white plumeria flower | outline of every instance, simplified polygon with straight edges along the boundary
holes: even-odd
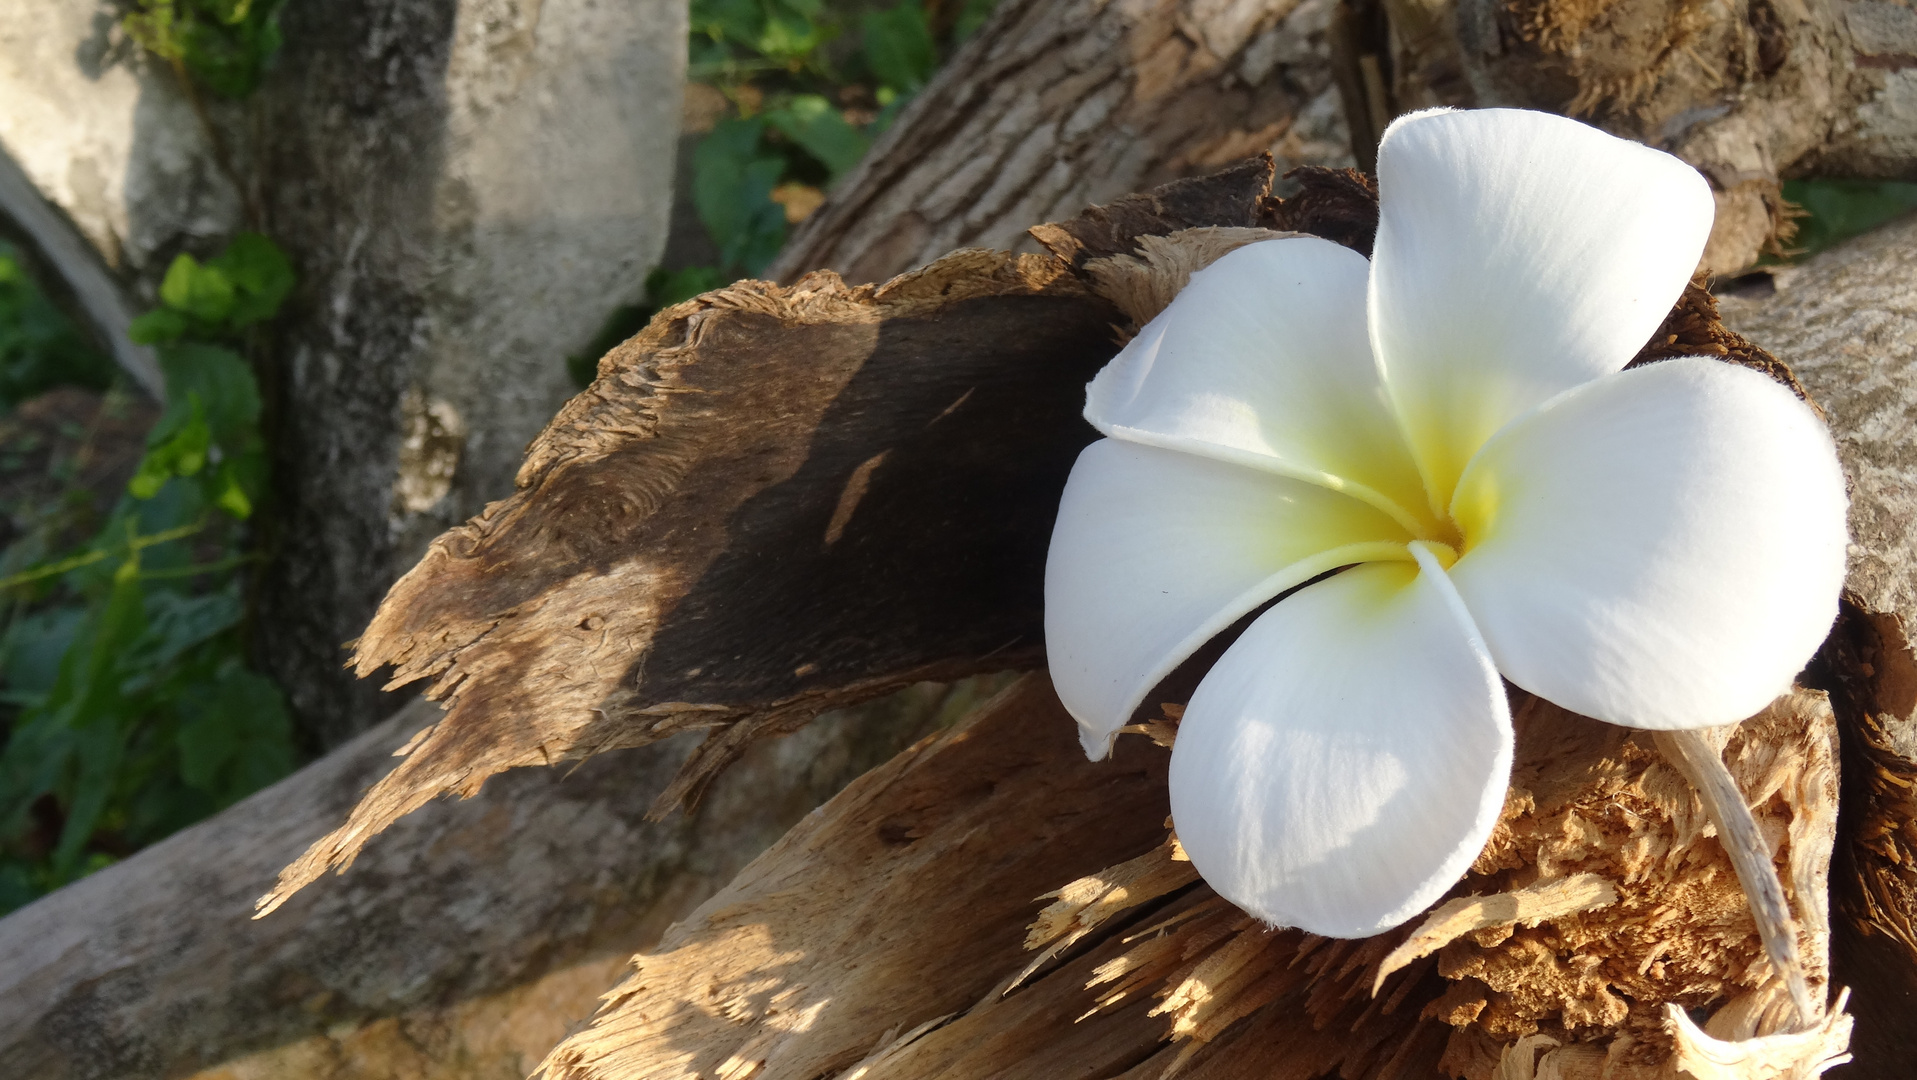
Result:
[[[1169,767],[1173,823],[1198,872],[1223,896],[1268,922],[1346,938],[1396,927],[1432,904],[1469,869],[1500,814],[1514,743],[1503,679],[1577,713],[1633,728],[1674,729],[1737,723],[1786,690],[1833,624],[1845,566],[1845,490],[1833,443],[1813,410],[1767,376],[1716,360],[1683,357],[1623,371],[1680,297],[1710,232],[1714,201],[1702,177],[1678,159],[1557,116],[1514,110],[1420,112],[1392,124],[1379,147],[1380,222],[1372,260],[1320,238],[1281,238],[1238,249],[1205,270],[1091,382],[1085,416],[1104,436],[1078,458],[1062,500],[1046,573],[1046,637],[1055,686],[1096,760],[1155,685],[1209,639],[1278,595],[1344,566],[1262,612],[1202,679],[1184,714]]]

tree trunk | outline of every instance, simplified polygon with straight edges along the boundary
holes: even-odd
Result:
[[[436,534],[509,492],[523,448],[573,391],[565,358],[587,346],[611,311],[636,299],[664,241],[685,60],[686,8],[683,0],[598,4],[585,0],[404,0],[398,3],[288,4],[281,16],[286,46],[257,94],[239,104],[191,92],[123,36],[114,13],[82,0],[0,0],[0,145],[60,216],[96,248],[133,304],[150,303],[175,253],[209,254],[240,228],[260,228],[291,253],[300,281],[262,371],[274,457],[273,499],[262,522],[271,561],[260,583],[259,656],[288,693],[310,746],[334,746],[388,714],[393,704],[340,669],[342,643],[359,634],[388,586]],[[113,294],[86,276],[87,262],[38,245],[82,297]],[[125,313],[92,320],[127,364]],[[9,208],[27,201],[11,196],[0,169],[0,197]]]
[[[1506,105],[1579,115],[1619,134],[1669,150],[1701,169],[1716,188],[1720,214],[1704,263],[1718,275],[1740,273],[1762,254],[1788,245],[1791,218],[1778,182],[1801,175],[1917,179],[1917,17],[1906,3],[1817,0],[1642,0],[1596,7],[1546,0],[1258,0],[1225,8],[1198,0],[1147,0],[1124,4],[1008,0],[790,242],[768,275],[787,282],[812,269],[831,268],[854,282],[882,280],[963,245],[1017,248],[1025,227],[1268,148],[1284,171],[1297,164],[1373,166],[1378,138],[1389,118],[1421,107]]]
[[[1253,0],[1225,7],[1199,0],[1139,0],[1113,4],[1084,0],[1003,0],[990,22],[952,59],[786,246],[767,276],[786,282],[814,269],[833,269],[851,283],[882,281],[964,246],[1036,251],[1024,230],[1038,222],[1066,220],[1088,207],[1177,179],[1212,172],[1245,157],[1269,150],[1281,174],[1297,165],[1350,166],[1349,139],[1329,63],[1331,0]]]
[[[325,1080],[343,1075],[518,1080],[592,1005],[632,951],[647,945],[823,799],[962,707],[965,698],[925,686],[895,699],[833,717],[789,739],[761,744],[718,784],[697,814],[662,823],[645,820],[646,811],[693,746],[684,738],[566,770],[525,771],[468,802],[438,806],[409,820],[343,878],[259,922],[250,920],[253,899],[280,866],[335,822],[437,710],[419,701],[319,762],[217,816],[0,920],[0,1056],[9,1077],[60,1080],[180,1077],[209,1068],[208,1080]]]
[[[564,358],[584,347],[613,309],[636,298],[664,242],[683,71],[686,8],[681,0],[605,5],[579,0],[409,0],[401,4],[289,5],[284,16],[287,49],[262,91],[261,196],[270,232],[297,254],[302,282],[278,342],[275,403],[277,535],[263,594],[263,656],[323,745],[332,745],[381,714],[369,691],[340,669],[341,645],[361,632],[383,592],[434,535],[508,493],[524,447],[572,392]]]

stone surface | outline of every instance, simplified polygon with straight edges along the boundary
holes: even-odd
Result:
[[[145,284],[148,297],[175,250],[216,242],[241,224],[241,199],[218,167],[206,136],[173,73],[142,56],[117,25],[119,9],[95,0],[0,0],[0,144],[48,199],[61,209],[117,272]]]

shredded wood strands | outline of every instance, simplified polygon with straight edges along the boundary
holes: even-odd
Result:
[[[1604,1075],[1619,1079],[1675,1076],[1692,1061],[1712,1063],[1711,1080],[1812,1077],[1842,1058],[1850,1027],[1849,1017],[1827,1016],[1799,1035],[1790,995],[1763,960],[1741,889],[1705,807],[1646,733],[1595,725],[1566,753],[1563,739],[1588,722],[1529,697],[1520,705],[1521,773],[1537,790],[1515,786],[1497,837],[1459,891],[1474,892],[1487,881],[1533,879],[1512,891],[1456,897],[1436,907],[1417,930],[1351,944],[1267,929],[1202,887],[1123,939],[1132,948],[1096,968],[1087,988],[1099,995],[1085,1017],[1145,996],[1158,1001],[1151,1014],[1172,1016],[1171,1038],[1184,1044],[1164,1075],[1176,1075],[1233,1024],[1298,997],[1319,1021],[1331,987],[1358,965],[1383,1018],[1414,996],[1421,1019],[1453,1027],[1442,1057],[1452,1074],[1483,1080],[1541,1080]],[[1779,853],[1806,926],[1799,928],[1820,985],[1826,977],[1828,922],[1824,891],[1836,807],[1830,715],[1822,695],[1798,691],[1737,730],[1720,730],[1714,747],[1733,739],[1731,775],[1786,843]],[[1060,891],[1082,903],[1056,912],[1047,928],[1123,890],[1117,884],[1169,863],[1169,844],[1141,859],[1083,879]],[[1695,1007],[1728,999],[1705,1032],[1673,1026],[1674,998]],[[1721,909],[1699,941],[1672,929],[1699,902]],[[1551,791],[1535,781],[1562,772],[1583,776],[1576,790]],[[1329,980],[1308,958],[1342,952],[1348,957]],[[1160,742],[1170,723],[1156,721],[1130,729]],[[1059,938],[1034,933],[1033,947]],[[1606,871],[1561,872],[1574,864]],[[1737,941],[1722,932],[1741,923]]]
[[[1262,926],[1195,880],[1165,828],[1164,750],[1147,738],[1120,740],[1110,763],[1086,763],[1047,682],[1030,676],[962,722],[862,778],[783,840],[645,956],[587,1029],[562,1043],[541,1067],[543,1080],[955,1080],[1050,1080],[1069,1075],[1111,1080],[1431,1080],[1684,1080],[1674,1062],[1709,1059],[1731,1070],[1710,1080],[1807,1080],[1842,1055],[1850,1025],[1840,1003],[1812,1033],[1792,1033],[1789,997],[1772,975],[1736,876],[1696,795],[1645,734],[1598,724],[1519,695],[1517,769],[1499,828],[1471,874],[1420,926],[1365,940],[1333,940]],[[1775,851],[1814,994],[1827,994],[1825,879],[1834,821],[1833,720],[1822,694],[1796,691],[1730,734],[1724,760]],[[1708,1012],[1701,1037],[1679,1028],[1667,1006]],[[1140,726],[1169,742],[1176,732],[1169,718]]]
[[[1751,907],[1757,928],[1774,972],[1783,980],[1794,1006],[1799,1026],[1808,1028],[1821,1020],[1822,1006],[1811,999],[1798,950],[1799,928],[1771,862],[1769,849],[1722,759],[1718,739],[1728,731],[1655,731],[1655,743],[1667,760],[1685,775],[1697,793],[1732,862]]]
[[[1414,960],[1427,956],[1465,934],[1504,925],[1536,926],[1540,923],[1563,915],[1592,910],[1615,903],[1618,895],[1610,883],[1594,874],[1584,873],[1560,879],[1542,879],[1514,892],[1482,896],[1461,897],[1444,902],[1430,914],[1417,930],[1382,962],[1372,988],[1375,995],[1386,976]]]

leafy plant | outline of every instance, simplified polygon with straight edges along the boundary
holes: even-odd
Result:
[[[230,100],[244,98],[256,88],[269,61],[283,43],[277,17],[283,0],[135,0],[134,10],[123,17],[122,25],[137,43],[199,84]]]
[[[690,66],[692,76],[720,88],[734,108],[701,139],[693,154],[692,203],[719,256],[716,265],[677,270],[715,283],[740,274],[760,275],[782,248],[790,226],[819,202],[821,192],[855,167],[906,101],[927,83],[944,56],[984,21],[995,0],[964,0],[961,4],[905,0],[885,9],[838,0],[692,0]],[[651,282],[647,307],[653,311],[682,297],[664,300]],[[585,375],[585,364],[574,360],[574,375]]]
[[[915,92],[928,82],[940,59],[938,49],[927,21],[924,8],[911,0],[907,0],[892,9],[865,13],[862,21],[865,57],[869,67],[882,89],[905,95]]]
[[[1811,254],[1880,225],[1917,208],[1917,183],[1892,181],[1874,181],[1831,179],[1785,181],[1782,189],[1786,200],[1799,206],[1807,216],[1798,220],[1798,230],[1790,245],[1800,254]]]
[[[17,250],[0,243],[0,408],[8,408],[55,385],[79,385],[103,391],[115,375],[113,361],[94,348],[37,286],[28,273]]]
[[[244,665],[241,635],[245,525],[265,491],[266,461],[259,425],[261,399],[251,368],[238,350],[249,328],[273,317],[294,284],[285,254],[262,236],[244,233],[210,261],[179,255],[163,280],[160,307],[135,321],[135,337],[157,348],[168,386],[168,406],[148,435],[145,454],[104,526],[76,551],[45,555],[0,580],[9,611],[0,644],[5,704],[16,709],[0,761],[0,911],[10,908],[199,819],[290,771],[294,760],[291,720],[277,686]]]

